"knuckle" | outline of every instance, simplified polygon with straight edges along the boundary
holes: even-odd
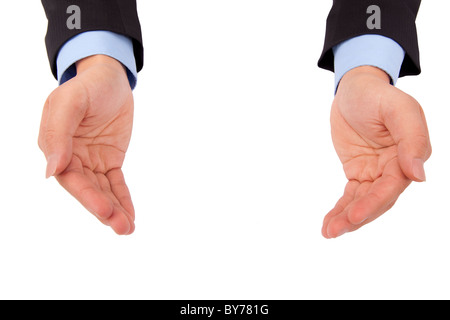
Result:
[[[430,146],[428,137],[424,135],[420,135],[418,136],[417,136],[414,143],[417,149],[422,151],[423,152],[428,153],[430,149]]]
[[[42,141],[41,144],[47,148],[52,146],[55,142],[58,136],[58,134],[54,129],[48,128],[47,129],[45,132],[44,136],[41,141]]]

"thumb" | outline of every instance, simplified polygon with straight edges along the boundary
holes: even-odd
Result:
[[[424,165],[431,155],[432,150],[425,116],[419,103],[412,97],[398,90],[391,99],[387,102],[384,117],[386,126],[393,138],[397,146],[399,164],[405,176],[414,181],[421,182],[426,181],[426,177]]]
[[[66,169],[70,162],[72,157],[72,139],[76,131],[84,117],[87,107],[87,94],[83,87],[74,81],[70,81],[55,90],[49,97],[46,102],[41,123],[41,128],[39,136],[39,144],[47,159],[46,177],[57,175]]]

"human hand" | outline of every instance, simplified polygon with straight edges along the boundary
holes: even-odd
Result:
[[[343,196],[326,216],[323,223],[322,233],[325,238],[335,238],[347,232],[354,231],[376,219],[392,207],[400,195],[412,181],[422,182],[426,180],[424,168],[424,162],[431,156],[431,146],[425,117],[422,108],[416,100],[390,84],[388,75],[379,68],[365,66],[351,70],[342,78],[332,106],[331,115],[331,129],[334,146],[343,166],[348,181]]]
[[[131,136],[133,117],[133,96],[124,67],[115,59],[102,55],[95,55],[77,62],[77,76],[60,86],[51,93],[46,102],[43,111],[38,142],[47,160],[46,177],[55,176],[59,183],[104,224],[110,226],[117,234],[124,235],[131,234],[134,230],[134,210],[130,195],[121,169]]]

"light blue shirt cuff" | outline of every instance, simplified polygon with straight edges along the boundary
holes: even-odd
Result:
[[[333,47],[335,74],[335,93],[342,77],[349,71],[354,68],[361,66],[373,66],[381,69],[387,73],[391,78],[392,84],[396,84],[405,55],[405,51],[398,43],[391,39],[383,36],[370,34],[356,37],[345,41]]]
[[[119,61],[126,67],[128,79],[130,83],[131,88],[134,89],[137,82],[137,71],[132,40],[128,37],[108,31],[98,30],[100,31],[90,31],[82,33],[72,38],[63,45],[58,54],[57,61],[57,72],[58,80],[60,85],[76,76],[76,70],[75,63],[84,58],[94,55],[100,54],[109,56]]]

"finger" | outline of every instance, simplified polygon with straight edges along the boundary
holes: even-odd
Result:
[[[133,222],[131,221],[129,216],[124,210],[121,206],[115,205],[114,204],[113,211],[113,212],[110,219],[108,219],[108,222],[112,229],[119,235],[128,235],[134,232],[135,227]]]
[[[130,234],[134,231],[135,227],[134,222],[134,210],[131,202],[131,198],[121,173],[121,169],[114,169],[106,174],[100,173],[96,173],[96,180],[99,181],[100,187],[102,191],[106,193],[113,203],[116,211],[112,216],[115,220],[110,222],[113,228],[117,219],[116,214],[118,215],[125,216],[128,220],[130,228],[126,234]],[[123,183],[123,185],[116,186],[116,183]],[[119,180],[121,175],[122,179],[118,182],[113,179]],[[114,178],[115,174],[119,176],[119,178]],[[130,203],[131,205],[131,211],[130,211]],[[127,190],[123,190],[124,187]],[[125,197],[128,196],[128,199]]]
[[[119,206],[114,204],[107,191],[104,190],[92,181],[83,171],[80,160],[76,158],[74,159],[67,169],[62,173],[56,176],[57,181],[90,212],[96,216],[101,221],[105,224],[110,226],[117,234],[128,234],[132,228],[127,216]]]
[[[325,217],[323,222],[322,231],[322,235],[326,238],[332,238],[328,233],[328,228],[330,220],[336,216],[342,213],[347,206],[354,200],[355,194],[357,189],[360,184],[357,180],[353,180],[348,182],[346,186],[344,191],[344,195],[339,199],[335,206]]]
[[[123,173],[121,169],[114,169],[107,172],[106,175],[109,181],[111,188],[111,190],[115,196],[118,200],[120,204],[126,211],[134,222],[135,216],[135,212],[130,193],[125,181]]]
[[[411,181],[405,177],[396,161],[391,161],[386,167],[382,176],[372,183],[364,195],[350,203],[343,211],[343,213],[335,217],[329,224],[327,231],[330,237],[336,237],[348,232],[354,231],[366,224],[378,218],[392,207],[400,195],[410,183]]]
[[[346,194],[344,198],[345,200],[341,205],[341,209],[328,220],[328,224],[324,228],[324,233],[326,236],[326,238],[335,238],[340,236],[348,232],[352,231],[354,225],[349,221],[348,216],[349,209],[352,205],[357,200],[366,194],[370,188],[371,182],[366,181],[362,183],[356,180],[350,180],[347,185],[352,187],[350,188],[346,188]]]
[[[78,172],[73,171],[69,171],[56,176],[58,182],[90,212],[105,224],[110,226],[117,234],[122,235],[128,234],[130,232],[131,226],[127,216],[119,206],[115,205],[106,192],[100,189],[86,176]]]
[[[88,104],[86,92],[81,84],[74,79],[56,89],[49,97],[46,104],[41,125],[40,139],[40,144],[47,159],[47,166],[46,175],[47,177],[59,174],[69,165],[72,154],[72,139],[76,131],[84,117]]]
[[[398,147],[398,159],[402,170],[406,177],[414,181],[421,182],[426,180],[424,164],[430,156],[432,150],[428,130],[424,113],[419,103],[413,98],[399,91],[395,91],[393,95],[388,98],[385,108],[383,108],[384,118],[386,127],[390,132]]]

